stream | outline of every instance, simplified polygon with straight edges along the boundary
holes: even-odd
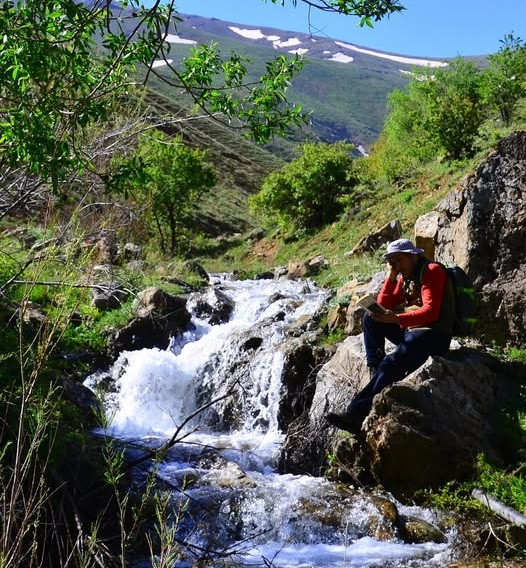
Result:
[[[206,566],[271,566],[282,568],[313,568],[368,567],[416,568],[448,566],[456,534],[453,529],[444,543],[407,544],[394,532],[386,537],[379,528],[385,522],[367,492],[343,490],[340,484],[318,477],[277,473],[276,464],[284,437],[277,420],[284,357],[281,346],[286,342],[290,328],[301,318],[315,314],[327,299],[327,293],[309,281],[271,280],[236,280],[226,275],[213,275],[209,291],[189,297],[186,308],[193,314],[193,327],[164,350],[146,349],[122,353],[110,369],[89,376],[84,383],[93,390],[111,383],[105,398],[105,410],[110,426],[96,434],[110,436],[125,447],[128,460],[142,457],[148,449],[161,447],[175,436],[178,440],[165,455],[156,472],[158,483],[169,492],[170,528],[186,544],[184,553],[173,555],[173,568],[200,566],[195,558],[214,557]],[[199,309],[203,302],[214,305],[217,290],[233,305],[228,321],[212,325]],[[401,513],[436,523],[434,511],[403,505],[387,495]],[[146,463],[135,473],[139,485],[147,471]],[[137,567],[153,567],[151,559],[138,560]]]

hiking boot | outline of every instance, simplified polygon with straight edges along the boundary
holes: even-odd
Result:
[[[335,427],[349,432],[353,434],[358,434],[361,430],[362,420],[358,420],[350,414],[346,413],[338,413],[330,412],[325,415],[326,421],[330,424]]]

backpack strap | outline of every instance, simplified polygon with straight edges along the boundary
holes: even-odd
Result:
[[[448,277],[449,279],[449,273],[447,269],[447,266],[440,262],[439,261],[433,260],[424,259],[424,261],[421,266],[418,273],[418,282],[421,286],[423,282],[423,275],[425,270],[429,265],[430,264],[436,264],[440,266],[445,270]]]
[[[421,265],[418,271],[417,282],[420,285],[422,285],[424,272],[428,265],[432,262],[427,259],[423,257],[421,257]]]

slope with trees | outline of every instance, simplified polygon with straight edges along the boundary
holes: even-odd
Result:
[[[113,229],[118,215],[108,215],[106,206],[122,212],[123,227],[136,224],[132,202],[117,202],[113,193],[120,182],[142,173],[139,159],[126,168],[112,169],[113,154],[133,155],[141,131],[157,126],[142,103],[142,87],[154,72],[153,61],[168,56],[169,45],[163,39],[170,28],[175,5],[155,3],[149,8],[126,2],[120,7],[107,2],[84,4],[67,0],[45,3],[29,0],[23,3],[3,2],[0,14],[0,103],[1,219],[5,228],[0,265],[2,304],[1,316],[5,326],[1,355],[2,399],[0,485],[0,565],[5,566],[125,566],[154,502],[159,537],[163,538],[167,505],[149,491],[135,503],[124,482],[123,453],[111,445],[105,447],[103,461],[85,434],[86,419],[63,400],[64,375],[86,372],[86,366],[71,368],[59,353],[72,329],[78,329],[77,341],[97,340],[88,324],[100,316],[88,307],[86,292],[92,283],[94,250],[86,238],[106,226]],[[165,81],[175,90],[185,92],[203,114],[263,142],[307,120],[301,108],[287,102],[286,93],[291,80],[303,65],[299,58],[276,57],[256,84],[245,84],[248,63],[240,54],[222,58],[216,46],[199,46]],[[317,8],[360,16],[364,25],[402,8],[396,0],[333,0],[313,5]],[[41,219],[41,226],[21,235],[17,226],[24,214]],[[169,125],[197,118],[193,114],[167,119]],[[196,188],[209,186],[212,176],[180,198],[189,200]],[[36,300],[43,308],[43,313],[32,313]],[[153,488],[155,471],[147,487]],[[164,533],[165,543],[174,536]],[[39,245],[28,252],[28,244]]]

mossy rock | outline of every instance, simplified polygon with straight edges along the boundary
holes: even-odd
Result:
[[[410,517],[405,517],[402,521],[404,536],[404,540],[409,543],[415,543],[415,544],[428,542],[441,543],[446,541],[445,535],[435,526],[421,519]]]

